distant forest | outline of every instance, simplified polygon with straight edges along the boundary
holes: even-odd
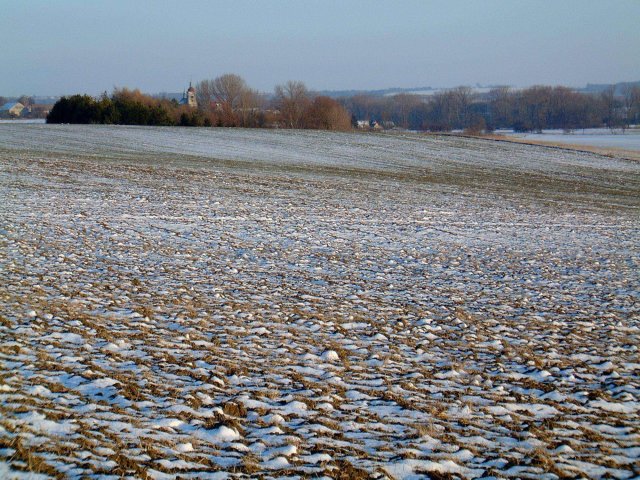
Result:
[[[495,88],[485,94],[478,94],[468,87],[460,87],[436,93],[426,98],[408,94],[374,98],[365,96],[356,96],[343,99],[341,103],[358,118],[370,118],[379,119],[383,125],[390,124],[414,130],[435,131],[466,130],[472,133],[489,132],[499,128],[512,129],[516,131],[540,131],[544,129],[560,129],[569,130],[596,127],[623,128],[640,123],[640,86],[630,87],[622,96],[615,95],[613,87],[597,94],[580,93],[566,87],[534,86],[520,90],[503,87]]]
[[[138,125],[244,127],[253,128],[298,128],[334,130],[395,128],[437,132],[461,130],[474,134],[484,133],[503,128],[519,131],[540,131],[544,129],[560,129],[569,130],[597,127],[622,128],[640,124],[640,86],[632,83],[617,91],[614,85],[592,92],[579,92],[567,87],[535,86],[524,89],[498,87],[481,94],[465,86],[435,92],[427,96],[406,93],[384,96],[357,94],[336,99],[310,92],[302,82],[292,81],[277,86],[272,95],[262,94],[250,88],[239,75],[225,74],[214,79],[201,81],[195,86],[197,108],[166,98],[158,98],[143,94],[139,90],[117,89],[110,95],[105,93],[98,99],[85,95],[62,97],[47,116],[47,123],[92,123]]]

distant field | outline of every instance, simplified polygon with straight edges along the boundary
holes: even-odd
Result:
[[[47,120],[43,119],[0,119],[0,124],[10,124],[14,125],[27,124],[45,124]]]
[[[623,158],[540,146],[462,137],[297,131],[0,124],[0,478],[394,478],[631,478],[640,475],[640,355],[640,163]]]
[[[594,129],[576,130],[570,133],[564,133],[558,130],[543,131],[543,133],[522,133],[504,132],[505,136],[523,139],[537,141],[575,145],[589,146],[603,148],[615,148],[640,152],[640,129],[636,128],[623,131],[619,129],[612,132],[610,129]]]

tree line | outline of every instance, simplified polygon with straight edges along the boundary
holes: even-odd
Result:
[[[25,95],[19,96],[21,97],[11,99],[3,96],[0,96],[0,106],[11,101],[14,101],[20,103],[25,106],[28,106],[34,104],[33,97],[32,97]]]
[[[240,76],[233,74],[226,74],[214,79],[201,81],[196,86],[197,109],[165,98],[156,98],[142,93],[138,90],[116,89],[110,96],[105,93],[97,99],[87,95],[76,95],[61,98],[53,107],[47,118],[48,123],[116,124],[133,125],[242,127],[253,128],[299,128],[333,130],[347,130],[351,128],[351,116],[344,106],[332,98],[312,94],[302,82],[291,81],[276,87],[273,96],[268,97],[250,88]]]
[[[500,86],[482,95],[464,86],[438,92],[428,97],[410,94],[402,94],[386,97],[356,95],[338,100],[310,92],[302,81],[289,81],[276,87],[272,95],[262,94],[248,86],[242,77],[234,74],[225,74],[216,78],[199,82],[195,87],[198,107],[195,109],[172,100],[142,94],[139,90],[115,89],[111,95],[104,94],[98,99],[85,95],[62,97],[54,106],[47,118],[47,123],[95,123],[137,125],[198,126],[347,130],[360,126],[367,120],[385,127],[437,132],[461,129],[471,133],[489,132],[503,127],[520,131],[540,131],[544,129],[560,129],[569,130],[592,127],[624,128],[640,122],[640,86],[629,86],[620,97],[612,87],[598,94],[579,93],[567,87],[535,86],[520,90]]]
[[[484,94],[475,93],[471,88],[464,86],[438,92],[428,97],[406,94],[401,94],[389,97],[376,97],[358,95],[340,100],[342,104],[357,118],[374,119],[383,125],[426,131],[449,131],[455,129],[467,130],[472,133],[488,132],[501,128],[519,131],[540,131],[544,129],[561,129],[568,130],[597,127],[622,128],[640,124],[640,86],[627,87],[621,96],[617,96],[613,86],[598,94],[585,94],[560,86],[535,86],[520,90],[504,87],[495,88]]]
[[[157,99],[142,93],[138,90],[130,90],[126,88],[114,90],[111,96],[104,93],[100,98],[96,99],[88,95],[76,95],[60,98],[54,105],[47,117],[47,123],[105,124],[140,125],[169,126],[195,124],[199,122],[193,118],[198,116],[198,112],[192,111],[187,107],[165,99]]]

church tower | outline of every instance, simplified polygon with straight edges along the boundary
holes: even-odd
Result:
[[[183,94],[183,97],[179,104],[186,105],[187,105],[192,108],[197,108],[196,92],[190,81],[189,89],[188,87],[187,92]]]
[[[193,108],[197,108],[196,92],[194,87],[192,86],[190,81],[189,89],[188,87],[187,94],[187,105]]]

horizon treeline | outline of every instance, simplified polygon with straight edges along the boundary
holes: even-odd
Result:
[[[484,94],[474,92],[471,88],[463,86],[438,92],[426,98],[409,94],[401,94],[389,97],[375,97],[360,95],[344,98],[341,103],[357,118],[370,118],[382,123],[410,129],[436,132],[456,130],[466,130],[473,133],[488,132],[498,129],[512,129],[516,131],[532,131],[539,132],[545,129],[560,129],[569,130],[598,127],[623,128],[640,123],[640,86],[626,88],[622,96],[616,96],[613,86],[598,94],[577,92],[565,86],[535,86],[519,90],[508,87],[495,88]]]
[[[268,128],[302,128],[346,131],[352,127],[351,116],[339,102],[330,97],[312,95],[303,83],[291,81],[276,87],[274,97],[270,99],[248,87],[242,78],[233,74],[225,74],[215,79],[202,81],[196,85],[197,109],[165,98],[156,98],[142,93],[138,90],[115,89],[110,97],[105,91],[99,99],[86,95],[75,95],[58,100],[47,117],[47,123],[115,124],[130,125]]]
[[[109,97],[106,92],[98,99],[85,95],[62,97],[47,116],[47,123],[90,123],[136,125],[314,129],[337,130],[343,131],[353,128],[396,128],[437,132],[460,130],[475,134],[490,132],[497,129],[512,129],[518,131],[541,131],[545,129],[561,129],[568,130],[597,127],[623,128],[640,123],[640,86],[626,88],[622,96],[617,96],[613,87],[597,94],[577,92],[567,87],[535,86],[519,90],[501,86],[481,95],[464,86],[438,92],[428,97],[410,94],[401,94],[384,97],[357,95],[336,99],[311,93],[301,81],[290,81],[276,87],[273,94],[268,96],[250,88],[239,75],[225,74],[211,80],[203,80],[195,85],[198,108],[193,108],[165,98],[158,98],[125,88],[115,89]]]
[[[46,119],[47,123],[103,124],[138,125],[169,126],[184,125],[204,125],[204,120],[198,112],[185,105],[181,105],[174,101],[163,99],[156,99],[137,90],[121,89],[114,89],[111,97],[105,92],[97,100],[88,95],[75,95],[60,98],[54,105]]]

